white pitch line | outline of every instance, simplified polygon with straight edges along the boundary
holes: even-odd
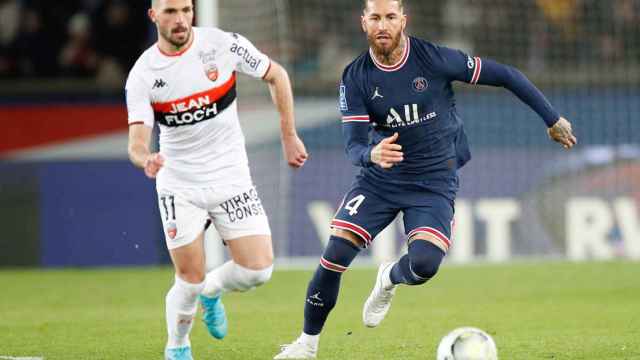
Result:
[[[5,360],[44,360],[44,358],[42,357],[20,357],[4,356],[0,356],[0,359]]]

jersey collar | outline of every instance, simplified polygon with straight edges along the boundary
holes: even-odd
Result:
[[[383,71],[387,72],[391,72],[396,71],[402,68],[407,61],[410,53],[411,42],[409,36],[403,35],[406,39],[406,45],[402,56],[400,60],[396,64],[388,66],[378,62],[371,48],[369,50],[369,54],[372,60],[376,67]]]

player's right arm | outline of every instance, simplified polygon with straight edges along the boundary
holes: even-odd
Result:
[[[342,116],[343,133],[345,140],[345,149],[348,157],[354,165],[362,167],[369,167],[376,164],[385,169],[390,168],[403,160],[402,146],[394,143],[399,138],[397,133],[389,137],[384,139],[377,144],[369,144],[369,140],[370,118],[367,111],[362,93],[350,74],[349,75],[349,68],[345,71],[340,88],[340,94],[339,105]]]
[[[128,147],[128,153],[130,161],[136,166],[144,170],[145,174],[150,178],[155,178],[157,174],[164,164],[164,158],[158,153],[151,153],[150,148],[151,136],[154,123],[154,116],[149,95],[149,87],[136,73],[134,67],[127,81],[125,94],[128,113],[129,132]]]
[[[164,164],[164,159],[160,153],[152,153],[149,151],[152,129],[142,124],[136,123],[129,126],[129,136],[128,153],[130,161],[136,166],[143,169],[146,175],[150,178],[155,178],[157,174]]]

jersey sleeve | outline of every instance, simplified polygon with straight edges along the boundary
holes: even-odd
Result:
[[[241,72],[256,78],[264,78],[271,66],[271,61],[269,57],[260,51],[246,38],[238,34],[234,33],[230,35],[231,37],[231,42],[230,51],[234,58],[236,71]]]
[[[371,152],[373,147],[369,142],[369,130],[370,118],[364,102],[365,99],[359,86],[353,79],[347,70],[343,76],[339,89],[339,106],[342,116],[343,133],[345,140],[346,153],[353,164],[357,166],[366,167],[372,166],[371,157]]]
[[[523,73],[513,67],[501,64],[489,59],[482,60],[480,57],[472,57],[461,51],[439,46],[438,51],[440,63],[440,69],[451,81],[456,80],[472,84],[486,85],[503,87],[509,90],[525,103],[540,116],[548,127],[553,126],[560,116],[543,94]]]
[[[364,97],[360,88],[348,71],[345,71],[339,89],[339,108],[341,112],[343,124],[355,122],[364,123],[368,124],[370,120],[369,115],[364,102]]]
[[[438,47],[437,50],[440,70],[443,72],[446,77],[453,81],[454,80],[460,81],[471,84],[477,84],[481,76],[483,64],[481,57],[471,57],[462,51],[445,47]]]
[[[128,124],[142,123],[146,126],[150,127],[154,127],[154,114],[151,103],[148,86],[144,82],[133,70],[127,80],[125,88],[125,95],[128,114]]]

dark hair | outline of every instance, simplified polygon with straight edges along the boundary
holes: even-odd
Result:
[[[403,0],[392,0],[390,1],[394,1],[398,2],[399,8],[402,9],[403,7]],[[371,0],[364,0],[363,6],[363,10],[366,10],[369,1],[373,1]]]

